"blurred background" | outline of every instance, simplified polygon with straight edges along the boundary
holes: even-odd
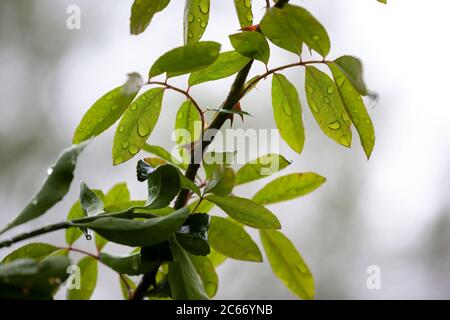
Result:
[[[390,0],[387,6],[372,0],[292,0],[311,11],[326,26],[332,41],[331,59],[347,53],[357,56],[364,62],[366,83],[380,96],[378,104],[368,103],[376,131],[376,145],[370,161],[366,160],[355,133],[352,150],[339,147],[319,131],[307,107],[303,91],[304,69],[291,69],[284,74],[299,87],[303,104],[307,139],[303,153],[299,156],[281,142],[281,152],[294,163],[281,173],[314,171],[328,178],[327,183],[312,195],[270,207],[282,221],[283,230],[293,241],[314,274],[318,299],[413,299],[450,298],[450,107],[448,97],[450,67],[446,60],[450,53],[450,45],[445,39],[450,28],[448,1]],[[149,29],[141,36],[130,36],[128,23],[132,1],[46,0],[0,0],[0,225],[4,225],[22,209],[46,176],[46,169],[71,142],[73,132],[82,116],[97,98],[126,80],[126,74],[133,71],[146,75],[153,61],[166,51],[182,44],[182,22],[184,3],[180,0],[173,0],[164,12],[155,16]],[[107,190],[115,183],[126,181],[135,199],[145,198],[146,188],[135,180],[135,161],[113,168],[111,157],[113,129],[93,141],[81,156],[70,194],[43,217],[11,231],[5,237],[65,218],[70,207],[77,200],[79,183],[85,180],[91,187]],[[218,269],[221,283],[217,298],[230,299],[290,299],[295,298],[273,275],[267,262],[260,264],[229,260]],[[227,36],[240,28],[231,0],[211,0],[210,24],[202,39],[220,41],[224,51],[231,49]],[[243,100],[242,107],[254,115],[243,124],[238,118],[234,127],[275,128],[270,101],[270,81],[266,81]],[[174,93],[165,95],[163,113],[149,142],[172,149],[171,133],[174,123],[174,115],[184,98]],[[205,106],[218,107],[225,97],[232,78],[195,87],[191,93]],[[121,298],[117,276],[103,267],[93,299]],[[67,7],[76,4],[81,10],[81,30],[70,30],[66,27]],[[367,288],[367,268],[372,265],[380,266],[382,287],[376,291]],[[271,67],[296,61],[294,56],[272,46]],[[271,178],[239,188],[236,192],[250,197]],[[37,238],[64,246],[64,232]],[[263,16],[265,1],[253,0],[255,22]],[[75,246],[93,251],[94,243],[80,239]],[[126,253],[130,248],[108,245],[107,250],[113,253]],[[185,77],[173,82],[184,87]],[[253,72],[263,72],[263,67],[259,64]],[[10,250],[0,250],[1,258]]]

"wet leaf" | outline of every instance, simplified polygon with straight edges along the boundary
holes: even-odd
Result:
[[[176,115],[175,130],[176,144],[182,146],[199,139],[202,131],[201,117],[198,111],[194,105],[191,101],[185,101],[180,107]]]
[[[205,187],[204,192],[212,193],[218,195],[225,196],[229,194],[233,191],[235,185],[236,177],[234,170],[228,167],[224,167],[223,165],[219,165],[215,167],[218,169],[214,171],[213,178],[208,183]]]
[[[368,95],[369,93],[363,78],[363,69],[361,61],[357,58],[352,56],[342,56],[334,61],[334,65],[338,66],[340,70],[350,82],[357,91],[362,95]]]
[[[199,275],[204,287],[205,291],[209,298],[213,298],[216,294],[218,289],[218,284],[219,280],[216,272],[214,266],[208,257],[189,255],[189,259],[190,258],[198,275]]]
[[[65,235],[66,243],[70,246],[78,240],[83,234],[83,233],[80,229],[76,228],[70,228],[65,230]],[[73,220],[84,217],[85,216],[85,212],[83,210],[79,201],[78,201],[74,203],[69,212],[67,218],[68,221]]]
[[[142,33],[149,25],[154,15],[159,12],[165,9],[171,0],[135,0],[132,6],[131,12],[130,23],[130,33],[136,35]]]
[[[80,203],[83,210],[86,216],[94,216],[100,214],[104,212],[104,204],[101,198],[92,190],[84,183],[82,183],[80,189]]]
[[[267,154],[251,161],[247,163],[238,170],[236,174],[236,185],[240,185],[246,183],[261,179],[271,175],[287,167],[291,163],[282,156],[278,154]]]
[[[253,23],[252,5],[252,1],[250,0],[234,0],[235,7],[239,21],[241,27],[244,28],[244,27],[251,26]]]
[[[2,261],[3,264],[9,263],[16,260],[23,259],[32,259],[38,261],[40,261],[59,249],[52,245],[44,243],[30,243],[15,250],[7,255]]]
[[[191,254],[196,255],[205,256],[210,253],[210,249],[208,241],[208,231],[210,220],[209,215],[204,213],[197,213],[195,214],[191,214],[181,228],[176,234],[176,238],[178,242],[185,250]]]
[[[254,59],[261,61],[265,64],[268,64],[269,59],[270,55],[270,49],[267,41],[264,35],[259,32],[251,31],[245,31],[228,36],[234,49],[240,54],[246,57]]]
[[[199,41],[205,31],[208,24],[210,7],[210,0],[187,0],[185,8],[184,25],[184,44],[190,44],[195,43]]]
[[[163,148],[159,146],[153,145],[145,144],[143,148],[143,150],[159,157],[166,161],[175,165],[181,169],[185,170],[188,167],[178,159],[172,156],[172,154]]]
[[[181,187],[179,172],[174,166],[168,164],[159,167],[153,172],[148,176],[148,199],[146,205],[147,208],[152,209],[156,209],[163,208],[169,205],[171,201],[175,198]]]
[[[97,260],[92,257],[88,256],[79,261],[78,266],[80,269],[80,287],[72,289],[68,288],[67,293],[67,300],[89,300],[94,292],[97,282],[98,264]]]
[[[158,120],[161,110],[164,88],[153,88],[144,93],[137,98],[126,111],[117,128],[114,139],[113,150],[113,164],[117,165],[126,161],[132,158],[142,149],[153,130]]]

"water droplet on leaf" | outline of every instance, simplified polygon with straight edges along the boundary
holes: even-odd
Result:
[[[330,123],[329,122],[328,127],[333,130],[337,130],[340,129],[341,125],[338,121],[335,121]]]

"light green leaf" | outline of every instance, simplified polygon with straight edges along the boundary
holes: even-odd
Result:
[[[326,180],[325,178],[315,173],[308,172],[306,173],[295,173],[286,175],[278,178],[270,182],[257,192],[252,199],[254,202],[262,204],[270,204],[289,200],[306,195],[314,191],[322,185]]]
[[[115,166],[126,161],[133,157],[142,149],[155,126],[158,120],[161,108],[164,90],[163,88],[153,88],[144,93],[136,99],[126,111],[117,128],[114,139],[113,152],[113,162]]]
[[[78,266],[80,269],[80,287],[72,289],[68,288],[67,293],[67,300],[89,300],[91,297],[95,289],[97,281],[98,265],[97,260],[92,257],[88,256],[79,261]]]
[[[234,170],[228,167],[220,166],[216,166],[221,169],[221,173],[213,175],[213,177],[211,181],[211,185],[208,183],[205,187],[205,193],[207,192],[212,193],[218,195],[225,196],[229,194],[233,191],[235,185],[236,177]]]
[[[173,49],[158,58],[151,68],[149,74],[149,78],[165,73],[167,73],[168,78],[185,74],[197,71],[210,65],[217,59],[220,51],[220,44],[212,41],[203,41]]]
[[[240,25],[242,28],[253,25],[252,3],[252,1],[250,0],[234,0],[234,2],[236,10]]]
[[[340,70],[350,82],[357,91],[362,95],[368,95],[369,93],[364,81],[363,76],[363,69],[361,61],[357,58],[352,56],[342,56],[335,60],[334,64],[338,66]]]
[[[216,268],[223,264],[227,259],[227,257],[216,251],[212,248],[211,249],[211,253],[207,256],[210,260],[215,268]]]
[[[195,43],[199,41],[205,31],[208,24],[210,7],[210,0],[186,0],[185,12],[184,21],[184,44],[190,44]]]
[[[126,183],[118,183],[112,187],[107,193],[104,201],[106,207],[115,203],[130,201],[130,193],[129,191]]]
[[[291,163],[282,156],[278,154],[267,154],[251,161],[247,163],[238,170],[236,174],[236,185],[239,185],[253,181],[264,178],[277,172],[287,167]]]
[[[38,261],[40,261],[59,249],[52,245],[44,243],[30,243],[15,250],[7,255],[2,261],[3,264],[9,263],[16,260],[23,259],[32,259]]]
[[[128,300],[131,298],[132,294],[136,288],[137,287],[135,283],[129,277],[125,275],[119,275],[119,279],[120,283],[121,291],[122,294],[124,299]]]
[[[262,257],[261,252],[256,244],[242,226],[230,220],[215,216],[212,216],[208,235],[210,244],[214,250],[228,257],[239,260],[262,262]]]
[[[314,299],[314,283],[313,276],[297,250],[291,241],[284,235],[281,232],[272,230],[260,230],[260,237],[268,259],[274,274],[296,295],[302,299]]]
[[[159,146],[153,145],[145,144],[143,148],[143,150],[147,152],[155,155],[165,160],[166,161],[175,165],[181,169],[186,170],[187,166],[179,159],[176,158],[172,156],[170,152]]]
[[[180,107],[176,115],[175,130],[176,141],[177,145],[182,146],[195,141],[199,139],[202,131],[201,117],[198,111],[192,102],[189,100],[183,103]]]
[[[89,222],[81,222],[73,223],[73,226],[92,229],[106,239],[116,243],[135,247],[138,246],[149,246],[157,244],[166,240],[175,232],[179,229],[190,213],[187,208],[183,208],[165,216],[160,216],[148,219],[143,221],[135,219],[128,219],[115,217],[110,215],[106,215]]]
[[[201,200],[197,200],[191,203],[188,207],[191,212],[191,214],[198,213],[208,213],[214,206],[215,205],[211,202],[204,199],[203,199],[200,204],[199,206],[198,203]]]
[[[280,229],[281,226],[277,218],[273,213],[263,206],[254,202],[251,200],[234,196],[223,197],[215,195],[207,195],[206,199],[214,203],[231,217],[240,222],[251,227],[261,229]]]
[[[107,93],[94,103],[94,105],[86,112],[75,131],[72,143],[77,144],[99,135],[113,125],[122,115],[133,100],[142,86],[143,82],[142,77],[138,74],[134,73],[129,75],[129,79],[125,85],[118,87]]]
[[[234,51],[228,51],[220,54],[218,58],[213,63],[206,67],[198,71],[191,73],[189,80],[189,86],[193,86],[202,83],[206,82],[225,78],[230,76],[240,71],[250,60],[250,58],[245,57]]]
[[[305,139],[305,132],[303,122],[302,109],[299,97],[296,89],[283,74],[274,74],[272,82],[272,103],[275,121],[281,136],[286,143],[295,151],[300,154],[303,150]]]
[[[261,61],[265,64],[268,64],[269,59],[270,55],[270,49],[267,41],[264,35],[259,32],[253,31],[245,31],[228,36],[234,49],[240,54],[246,57],[254,59]]]
[[[76,228],[70,228],[65,230],[65,235],[66,243],[70,246],[78,240],[83,234],[83,233],[80,229]],[[80,202],[78,201],[73,204],[73,205],[70,210],[67,217],[67,220],[73,220],[84,217],[86,215],[81,206]]]
[[[205,291],[209,298],[213,298],[216,294],[218,289],[218,284],[219,280],[216,272],[214,266],[208,257],[198,256],[188,254],[191,260],[198,275],[199,275],[204,287]]]
[[[305,89],[308,103],[313,115],[322,131],[329,137],[338,143],[346,147],[351,147],[352,132],[350,127],[351,123],[349,117],[344,107],[335,83],[328,75],[314,67],[306,67]]]
[[[83,210],[86,214],[86,216],[94,216],[100,214],[104,212],[104,204],[102,200],[99,196],[84,183],[82,183],[80,189],[80,195],[79,199],[81,206]]]
[[[0,234],[12,228],[37,218],[41,216],[55,204],[62,200],[69,190],[73,178],[78,156],[87,144],[86,142],[78,145],[74,145],[63,151],[54,165],[53,165],[47,170],[48,176],[39,191],[34,195],[32,199],[13,221],[1,230],[0,229]]]
[[[359,92],[355,88],[350,80],[342,70],[334,63],[330,62],[328,64],[331,70],[344,106],[349,116],[356,128],[359,134],[361,143],[368,159],[369,159],[375,144],[375,133],[373,125]]]
[[[190,257],[186,251],[178,244],[176,240],[172,240],[170,244],[174,259],[174,261],[169,263],[169,274],[168,274],[171,291],[173,299],[180,300],[206,300],[208,297],[203,286],[202,280],[198,274]]]
[[[159,12],[165,9],[171,0],[135,0],[132,6],[131,12],[130,25],[130,33],[136,35],[142,33],[149,25],[154,15]]]

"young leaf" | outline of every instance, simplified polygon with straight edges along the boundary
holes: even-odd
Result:
[[[94,216],[100,214],[104,212],[104,204],[100,197],[84,183],[81,184],[80,193],[80,199],[79,199],[81,206],[83,210],[86,214],[86,216]]]
[[[302,116],[302,109],[296,88],[292,85],[284,75],[280,74],[274,74],[272,82],[272,103],[275,121],[281,136],[286,143],[295,151],[300,154],[302,152],[305,140],[305,133]]]
[[[159,12],[165,9],[171,0],[135,0],[132,6],[131,12],[130,23],[130,33],[136,35],[142,33],[149,25],[154,15]]]
[[[174,166],[168,164],[159,167],[153,172],[148,176],[148,199],[146,205],[147,209],[156,209],[163,208],[169,205],[179,191],[181,187],[179,172]]]
[[[310,172],[306,173],[295,173],[286,175],[278,178],[272,181],[259,190],[252,199],[255,202],[261,204],[270,204],[289,200],[306,195],[314,191],[322,185],[326,180],[325,178],[317,174]]]
[[[219,280],[216,272],[214,266],[208,257],[189,255],[192,263],[203,284],[205,291],[209,298],[213,298],[216,294],[218,289],[218,284]]]
[[[70,246],[74,244],[83,234],[83,233],[80,229],[76,228],[69,228],[65,230],[65,235],[66,243]],[[68,221],[73,220],[84,217],[86,215],[79,201],[78,201],[74,203],[69,212],[67,218]]]
[[[151,246],[162,242],[168,239],[168,237],[178,230],[189,215],[189,211],[186,207],[167,215],[148,219],[144,221],[121,218],[106,215],[89,222],[83,222],[73,223],[73,226],[92,229],[106,239],[116,243],[135,247],[138,246]]]
[[[203,286],[202,281],[195,268],[194,265],[189,256],[177,242],[176,240],[172,240],[170,244],[174,259],[174,261],[169,263],[169,274],[168,274],[171,291],[173,299],[180,300],[206,300],[208,297]]]
[[[217,59],[210,65],[198,71],[191,73],[189,80],[189,86],[193,86],[202,83],[206,82],[225,78],[230,76],[240,71],[250,60],[250,58],[245,57],[234,51],[228,51],[220,54]]]
[[[307,100],[314,117],[322,130],[325,134],[338,143],[346,147],[350,147],[352,138],[351,123],[347,113],[343,105],[335,83],[328,75],[314,67],[306,67],[305,87]]]
[[[358,131],[363,148],[368,159],[370,158],[375,142],[375,133],[373,125],[359,92],[355,88],[352,81],[348,78],[341,68],[334,63],[330,62],[328,64],[335,80],[339,94],[340,94],[343,104],[350,118]]]
[[[291,163],[282,156],[278,154],[268,154],[258,158],[247,163],[238,170],[236,174],[236,185],[239,185],[253,181],[264,178],[277,172],[287,167]]]
[[[124,183],[118,183],[111,188],[107,193],[104,201],[106,207],[115,203],[130,201],[130,193],[128,189],[127,185],[124,181]]]
[[[92,257],[88,256],[79,261],[78,266],[80,269],[80,288],[68,288],[67,293],[67,300],[89,300],[92,295],[97,283],[98,264],[97,260]]]
[[[268,64],[269,59],[270,55],[270,49],[267,41],[264,35],[259,32],[251,31],[245,31],[228,36],[234,49],[240,54],[246,57],[254,59],[261,61],[265,64]]]
[[[160,57],[156,61],[152,66],[149,73],[149,78],[165,73],[167,73],[168,78],[181,75],[199,70],[212,64],[218,57],[220,50],[220,44],[212,41],[203,41],[173,49]]]
[[[207,230],[208,232],[210,218],[208,214],[200,213],[190,215],[182,227],[176,234],[176,238],[178,242],[185,250],[191,254],[196,255],[205,256],[210,253],[210,249],[208,241],[208,237]]]
[[[32,259],[38,261],[40,261],[59,249],[52,245],[44,243],[31,243],[17,249],[10,253],[3,259],[1,263],[4,264],[9,263],[16,260],[23,259]]]
[[[277,218],[273,213],[263,206],[254,202],[251,200],[234,196],[223,197],[215,195],[207,195],[206,199],[214,203],[231,217],[240,222],[251,227],[261,229],[280,229],[281,226]]]
[[[201,117],[198,111],[194,105],[191,101],[185,101],[180,107],[178,111],[176,116],[175,129],[176,143],[181,146],[197,140],[200,138],[202,128],[201,123]]]
[[[260,237],[268,259],[274,274],[295,294],[302,299],[314,299],[314,282],[313,277],[307,266],[291,241],[284,235],[281,232],[273,230],[260,230]]]
[[[261,252],[256,244],[242,226],[230,220],[215,216],[211,217],[211,224],[208,233],[210,244],[214,250],[228,257],[239,260],[261,262],[262,258]]]
[[[119,275],[119,278],[121,290],[122,295],[125,300],[129,300],[132,296],[132,294],[136,288],[137,287],[135,283],[129,277],[125,275]]]
[[[74,145],[63,151],[54,165],[47,170],[48,176],[39,191],[34,195],[32,199],[15,219],[0,231],[1,234],[12,228],[37,218],[42,215],[55,204],[63,199],[63,198],[67,193],[73,179],[73,175],[76,165],[78,156],[87,144],[87,142],[78,145]]]
[[[142,77],[138,73],[129,74],[129,79],[124,85],[114,89],[107,93],[94,103],[94,105],[86,112],[75,131],[72,143],[77,144],[99,135],[110,127],[119,119],[136,96],[143,83]]]
[[[178,159],[175,158],[171,155],[172,154],[160,146],[145,144],[143,148],[143,150],[147,152],[155,155],[161,158],[166,161],[175,165],[181,169],[185,170],[188,167]]]
[[[210,0],[186,0],[185,12],[184,21],[184,44],[190,44],[195,43],[199,41],[205,31],[208,24],[209,16],[210,4]]]
[[[356,57],[345,55],[347,56],[342,56],[335,60],[334,64],[338,66],[340,70],[350,82],[353,86],[361,95],[365,96],[369,94],[369,92],[364,81],[363,76],[363,69],[361,61]]]
[[[254,25],[253,24],[252,4],[252,0],[234,0],[234,3],[237,14],[239,21],[241,27],[243,28]]]
[[[222,264],[227,260],[227,257],[216,251],[212,248],[211,247],[211,252],[208,256],[209,259],[212,263],[215,269],[216,268],[218,267]]]
[[[133,157],[142,149],[155,126],[158,120],[161,108],[164,90],[163,88],[153,88],[144,93],[136,99],[125,113],[117,128],[114,139],[113,152],[113,160],[115,166],[126,161]]]

